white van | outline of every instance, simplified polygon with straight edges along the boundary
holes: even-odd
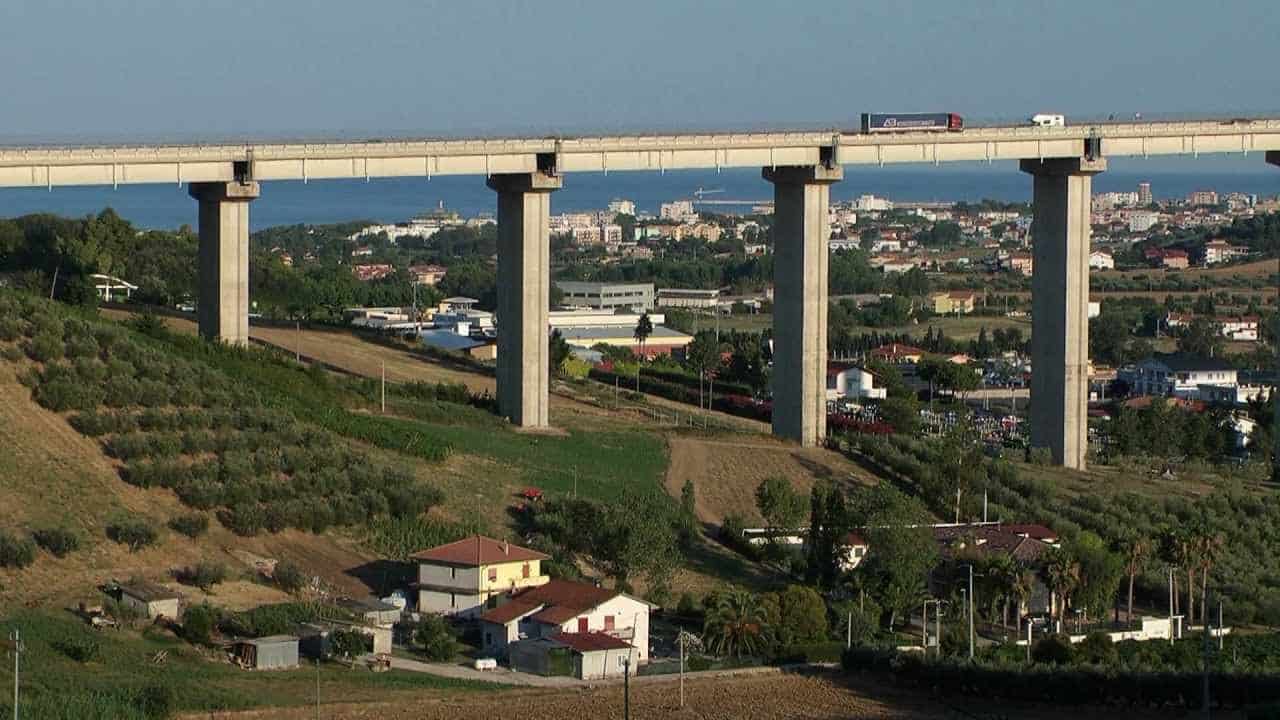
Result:
[[[1032,116],[1029,120],[1030,124],[1040,127],[1065,127],[1065,116],[1060,114],[1037,114]]]

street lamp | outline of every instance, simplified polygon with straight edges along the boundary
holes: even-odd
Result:
[[[974,573],[972,564],[965,564],[968,571],[968,587],[967,598],[969,648],[969,659],[973,661],[975,653],[974,610]],[[962,597],[965,595],[965,588],[961,588]]]

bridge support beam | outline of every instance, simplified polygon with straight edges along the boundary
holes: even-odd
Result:
[[[1083,471],[1087,457],[1088,345],[1088,317],[1091,190],[1092,176],[1107,169],[1105,159],[1068,158],[1021,161],[1021,170],[1034,176],[1032,311],[1031,446],[1050,448],[1054,464]]]
[[[772,429],[775,435],[795,440],[804,446],[821,445],[826,436],[826,394],[829,226],[828,211],[830,185],[843,179],[842,167],[811,166],[764,168],[763,177],[774,185],[775,201],[774,226],[774,270],[775,288],[773,334],[774,342],[772,379],[773,397]]]
[[[497,393],[499,412],[517,426],[530,428],[548,427],[549,353],[548,345],[550,274],[549,250],[550,242],[549,217],[550,193],[562,186],[562,178],[543,172],[491,176],[486,184],[498,194],[497,212],[498,234],[497,290],[498,345],[497,350]]]
[[[248,344],[249,284],[248,271],[249,203],[260,195],[260,188],[256,181],[190,183],[189,194],[198,201],[198,228],[199,238],[198,261],[198,327],[200,335],[207,339],[237,345]]]

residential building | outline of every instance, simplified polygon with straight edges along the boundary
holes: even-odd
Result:
[[[710,243],[718,242],[723,230],[717,224],[702,222],[681,225],[674,227],[671,232],[671,237],[678,241],[688,238],[695,238]]]
[[[1215,322],[1223,336],[1230,340],[1237,341],[1257,341],[1259,337],[1259,324],[1260,318],[1256,316],[1243,316],[1236,318],[1215,317]]]
[[[90,274],[90,279],[100,300],[104,302],[110,302],[123,299],[128,300],[133,292],[139,287],[116,277],[102,274]]]
[[[613,223],[602,223],[599,227],[601,240],[605,245],[614,246],[620,245],[623,241],[623,230],[621,226]]]
[[[586,226],[575,226],[568,229],[568,233],[572,239],[574,244],[579,246],[598,245],[603,242],[603,228],[599,225],[588,225]]]
[[[655,293],[653,283],[611,283],[568,281],[556,281],[556,285],[564,292],[564,305],[581,306],[602,309],[624,308],[639,310],[648,310],[654,307]]]
[[[432,264],[420,264],[418,265],[411,265],[408,270],[413,283],[421,285],[434,286],[447,275],[447,269],[443,266]]]
[[[679,200],[660,204],[659,219],[672,221],[681,223],[698,219],[698,215],[691,200]]]
[[[1219,201],[1217,192],[1212,190],[1195,190],[1187,196],[1187,203],[1192,206],[1217,205]]]
[[[664,288],[657,290],[656,306],[663,307],[709,309],[715,308],[721,292],[717,289],[706,290],[701,289]]]
[[[829,238],[828,246],[828,250],[832,252],[857,249],[861,248],[861,241],[857,236],[849,237],[833,237]]]
[[[1033,273],[1033,256],[1029,253],[1010,253],[1006,258],[1002,259],[1000,264],[1002,269],[1013,272],[1019,273],[1025,276],[1031,276]]]
[[[892,202],[884,198],[879,198],[872,194],[862,194],[853,203],[853,209],[857,211],[887,211],[893,209],[894,206]]]
[[[887,345],[876,348],[870,351],[870,358],[892,364],[918,364],[927,353],[923,349],[897,343]]]
[[[1134,211],[1128,213],[1128,228],[1131,233],[1141,233],[1149,231],[1151,228],[1160,223],[1161,217],[1157,211]]]
[[[377,264],[367,264],[353,265],[352,270],[356,279],[360,281],[370,281],[384,278],[394,274],[395,270],[394,265],[383,263]]]
[[[622,677],[627,671],[627,664],[636,665],[634,648],[624,641],[602,633],[558,633],[549,637],[517,641],[509,646],[509,664],[513,670],[545,676],[560,674],[567,671],[571,676],[584,680],[592,680]]]
[[[1189,267],[1189,257],[1186,250],[1165,248],[1149,248],[1144,251],[1144,259],[1154,266],[1169,269],[1185,269]]]
[[[1150,205],[1153,201],[1153,196],[1150,182],[1141,182],[1138,184],[1137,195],[1139,205]]]
[[[694,337],[661,325],[655,322],[652,333],[641,343],[635,336],[634,332],[639,316],[633,314],[620,316],[631,320],[630,324],[590,324],[555,327],[570,346],[584,348],[592,348],[601,344],[613,347],[625,347],[638,356],[642,355],[650,359],[663,355],[679,355]]]
[[[953,291],[949,292],[937,293],[930,296],[934,313],[941,315],[960,315],[973,313],[976,306],[976,294],[971,291]]]
[[[1221,239],[1215,239],[1206,243],[1204,247],[1204,265],[1211,265],[1229,261],[1248,253],[1248,249],[1243,247],[1234,246]]]
[[[624,199],[612,199],[608,205],[608,212],[612,215],[616,215],[620,214],[634,216],[636,215],[636,206],[633,201]]]
[[[542,573],[540,562],[548,557],[542,553],[488,537],[477,535],[420,552],[410,556],[418,565],[418,611],[472,617],[498,605],[498,596],[516,590],[544,585],[551,579]]]
[[[1089,266],[1091,270],[1109,270],[1115,268],[1115,263],[1111,250],[1103,248],[1104,249],[1096,249],[1091,251],[1089,257]]]
[[[1234,387],[1238,384],[1236,368],[1219,359],[1198,357],[1179,353],[1155,355],[1119,372],[1118,377],[1127,383],[1132,393],[1137,395],[1168,396],[1189,400],[1201,399],[1201,386]]]
[[[826,388],[828,400],[843,398],[854,399],[884,399],[886,395],[886,389],[882,387],[875,387],[875,374],[861,366],[845,363],[828,363]]]
[[[509,645],[523,640],[554,639],[564,642],[560,635],[601,635],[625,642],[632,653],[633,666],[647,662],[649,657],[649,616],[652,605],[622,592],[585,583],[556,579],[535,587],[515,590],[497,597],[495,606],[480,615],[482,649],[487,653],[498,655],[505,653]]]

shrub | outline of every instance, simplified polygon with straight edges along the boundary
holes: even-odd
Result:
[[[19,339],[23,334],[23,328],[21,323],[17,318],[11,317],[0,317],[0,341],[13,341]]]
[[[169,522],[169,527],[175,531],[193,540],[207,533],[209,525],[209,517],[202,513],[190,513],[172,518]]]
[[[296,565],[284,560],[276,565],[272,578],[277,586],[282,590],[291,594],[295,594],[305,587],[307,583],[307,579],[304,573]]]
[[[1040,466],[1049,466],[1053,464],[1052,451],[1046,447],[1037,447],[1033,448],[1029,448],[1027,452],[1027,462],[1033,465]]]
[[[123,408],[136,404],[139,390],[139,383],[130,376],[113,374],[106,382],[104,404],[112,408]]]
[[[165,720],[173,715],[176,705],[175,692],[171,686],[152,683],[138,690],[131,703],[149,720]]]
[[[253,536],[258,534],[263,530],[265,522],[264,513],[262,507],[256,504],[243,504],[227,508],[218,511],[217,515],[219,522],[236,534],[243,536]]]
[[[148,521],[140,519],[124,519],[113,522],[106,527],[106,533],[108,538],[117,543],[127,545],[132,553],[143,548],[154,544],[158,539],[158,532]]]
[[[175,573],[176,579],[185,584],[192,585],[208,592],[213,585],[223,582],[226,578],[226,568],[221,564],[203,561],[192,567],[187,567]]]
[[[23,568],[30,566],[35,561],[35,544],[29,539],[16,536],[6,531],[0,531],[0,567]]]
[[[22,358],[24,354],[21,348],[14,346],[5,346],[0,348],[0,357],[9,362],[16,362]]]
[[[412,518],[428,512],[432,508],[443,502],[444,498],[444,492],[437,487],[425,485],[408,485],[410,486],[390,487],[384,490],[392,516],[399,518]]]
[[[93,659],[100,653],[100,642],[95,638],[85,634],[68,635],[54,641],[50,644],[62,654],[77,662],[85,663]]]
[[[329,636],[332,655],[338,657],[353,658],[372,650],[372,637],[357,630],[333,630]]]
[[[58,527],[39,528],[33,532],[33,540],[42,548],[59,558],[63,557],[79,548],[80,540],[78,535],[69,529]]]
[[[695,600],[691,593],[685,592],[680,597],[676,607],[676,614],[683,618],[694,618],[700,616],[702,613],[701,605]]]
[[[1075,649],[1066,637],[1058,635],[1048,635],[1036,641],[1032,648],[1032,657],[1035,663],[1060,664],[1068,664],[1074,659]]]
[[[220,614],[218,610],[205,603],[187,608],[183,614],[182,621],[182,636],[189,642],[200,644],[209,644],[214,629],[220,621]]]
[[[25,351],[31,359],[40,362],[48,362],[62,358],[64,354],[64,344],[60,334],[48,332],[41,332],[26,343]]]
[[[1114,663],[1118,657],[1118,651],[1110,635],[1100,631],[1095,631],[1088,634],[1076,648],[1077,654],[1088,663],[1107,665]]]
[[[41,382],[36,393],[36,399],[39,404],[48,409],[57,412],[72,410],[93,410],[104,400],[105,392],[100,386],[71,378],[59,378],[48,382]]]
[[[439,662],[449,661],[459,652],[461,647],[451,626],[442,616],[433,614],[425,614],[413,632],[413,643],[428,659]]]

